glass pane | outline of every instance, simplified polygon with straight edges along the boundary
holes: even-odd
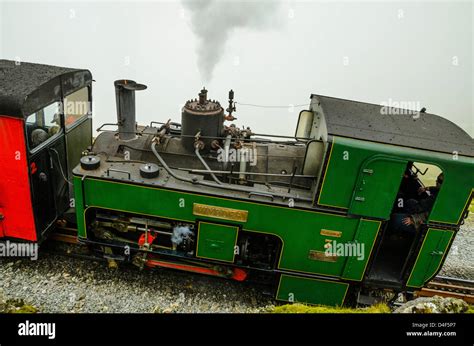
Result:
[[[80,120],[89,114],[90,105],[89,104],[89,92],[87,86],[65,97],[64,101],[64,105],[65,123],[67,129],[71,127]]]
[[[60,106],[59,102],[56,102],[27,117],[26,123],[29,148],[30,150],[47,141],[48,139],[53,137],[60,132]]]

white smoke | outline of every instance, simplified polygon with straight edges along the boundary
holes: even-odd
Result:
[[[208,83],[212,78],[213,72],[216,65],[222,57],[228,39],[237,28],[247,28],[259,30],[266,29],[277,25],[275,13],[280,5],[280,1],[236,0],[225,1],[221,0],[183,0],[183,6],[190,11],[191,27],[198,39],[198,45],[197,49],[198,59],[198,67],[203,78]]]
[[[188,226],[177,226],[173,229],[173,233],[171,237],[171,242],[175,245],[179,245],[187,238],[188,238],[192,237],[194,233],[193,232]]]

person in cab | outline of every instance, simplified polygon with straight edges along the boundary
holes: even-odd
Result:
[[[425,187],[420,187],[418,190],[418,199],[412,198],[407,200],[403,209],[403,213],[399,213],[393,214],[391,222],[393,231],[410,232],[416,232],[420,227],[427,220],[433,206],[442,184],[444,180],[444,174],[440,173],[437,178],[435,186]]]

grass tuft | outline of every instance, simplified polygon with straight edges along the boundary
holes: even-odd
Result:
[[[389,307],[385,304],[380,303],[366,308],[354,308],[342,307],[320,306],[311,306],[298,303],[293,304],[288,304],[270,307],[265,310],[265,312],[270,313],[331,313],[390,313],[391,311]]]

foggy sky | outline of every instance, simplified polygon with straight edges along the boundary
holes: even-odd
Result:
[[[228,89],[234,89],[236,102],[269,105],[307,104],[312,93],[373,103],[410,102],[427,108],[427,112],[442,115],[474,136],[473,59],[473,2],[361,2],[281,1],[274,11],[263,12],[279,24],[261,30],[251,26],[229,30],[226,42],[214,46],[219,50],[210,56],[217,57],[212,80],[205,82],[198,68],[199,37],[194,34],[190,10],[179,1],[113,2],[108,1],[68,2],[37,1],[33,2],[0,1],[0,54],[2,58],[90,69],[94,78],[94,128],[105,122],[116,122],[113,80],[127,78],[148,85],[148,89],[137,94],[137,121],[142,125],[151,121],[180,120],[180,108],[187,99],[195,98],[204,84],[209,91],[209,97],[226,105]],[[254,132],[293,135],[300,108],[259,108],[237,105],[237,125],[251,126]],[[226,21],[218,18],[215,30]],[[224,18],[230,14],[222,12]]]
[[[191,27],[198,40],[196,46],[198,68],[202,78],[206,82],[212,81],[213,71],[224,53],[227,42],[238,29],[262,30],[266,28],[275,28],[281,20],[283,16],[275,15],[277,9],[280,7],[281,3],[276,1],[272,2],[266,1],[233,1],[211,0],[182,0],[183,6],[189,13]]]

